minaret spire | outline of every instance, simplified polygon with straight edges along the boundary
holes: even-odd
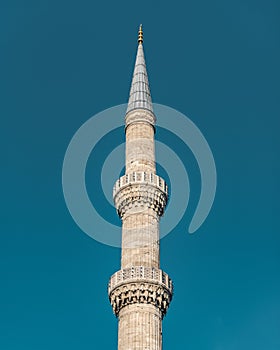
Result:
[[[132,80],[129,98],[127,110],[127,114],[133,110],[138,109],[144,109],[149,111],[153,114],[153,109],[151,96],[148,79],[148,75],[147,73],[144,54],[143,43],[143,36],[142,23],[139,28],[138,35],[138,47],[135,64]]]
[[[162,320],[166,313],[172,299],[173,285],[170,276],[160,269],[159,222],[164,212],[168,199],[168,190],[165,180],[156,174],[155,157],[155,117],[153,111],[143,51],[143,35],[142,26],[140,26],[138,36],[138,48],[127,112],[125,118],[126,156],[125,174],[116,181],[113,191],[114,203],[118,214],[122,221],[122,240],[121,269],[111,276],[108,287],[109,298],[115,314],[118,318],[118,350],[162,350]]]

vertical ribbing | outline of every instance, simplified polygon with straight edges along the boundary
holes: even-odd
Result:
[[[151,208],[135,209],[132,205],[132,208],[127,210],[127,214],[123,217],[122,228],[122,254],[121,269],[137,266],[142,266],[155,268],[159,268],[159,215]],[[135,304],[124,307],[119,313],[118,350],[161,350],[161,321],[162,317],[161,312],[155,305],[149,304]],[[154,127],[150,123],[138,121],[128,125],[126,129],[126,174],[139,171],[143,171],[147,173],[155,173]],[[134,118],[132,113],[129,118]],[[136,110],[134,115],[138,116]]]
[[[151,172],[155,173],[155,159],[154,136],[154,129],[152,125],[144,122],[139,122],[137,123],[131,124],[127,127],[126,132],[126,173],[130,173],[136,171],[142,171]]]
[[[143,266],[159,268],[159,222],[157,216],[152,209],[148,209],[143,213],[138,213],[133,215],[129,215],[123,220],[122,233],[122,264],[121,262],[122,269],[134,266]]]
[[[161,350],[161,334],[162,330],[161,323],[161,313],[156,307],[146,304],[136,305],[130,305],[123,309],[121,311],[119,315],[118,342],[118,350]]]

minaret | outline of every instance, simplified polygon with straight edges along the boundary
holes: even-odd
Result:
[[[115,314],[118,318],[118,350],[162,350],[162,320],[167,311],[170,302],[172,298],[172,282],[168,275],[160,269],[159,252],[159,221],[164,212],[168,197],[167,185],[163,179],[156,175],[154,134],[156,120],[153,110],[143,49],[143,37],[142,26],[140,26],[138,36],[138,48],[127,110],[125,118],[126,148],[126,174],[118,179],[113,190],[114,201],[118,214],[122,221],[122,246],[121,269],[111,277],[108,288],[109,298]]]

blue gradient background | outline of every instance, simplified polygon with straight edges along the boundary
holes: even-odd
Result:
[[[188,211],[176,230],[161,241],[161,265],[172,277],[175,283],[174,299],[163,325],[164,349],[221,350],[280,350],[280,342],[279,166],[280,58],[280,5],[278,1],[238,0],[151,2],[101,2],[87,1],[5,0],[0,3],[1,137],[2,163],[1,178],[0,307],[0,350],[117,349],[117,324],[108,301],[106,287],[109,276],[119,268],[120,250],[97,243],[78,229],[65,207],[61,184],[61,171],[64,153],[71,138],[80,125],[97,112],[127,100],[136,49],[136,35],[139,23],[144,25],[146,59],[154,101],[177,109],[190,117],[205,135],[214,154],[218,173],[218,189],[215,203],[207,220],[195,235],[187,235],[185,231],[195,207],[199,189],[199,175],[191,155],[178,144],[173,144],[189,168],[191,186],[194,190]],[[94,156],[89,163],[89,168],[95,164]]]

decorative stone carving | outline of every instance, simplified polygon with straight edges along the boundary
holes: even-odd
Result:
[[[151,267],[139,266],[134,266],[129,268],[123,269],[118,271],[111,276],[108,286],[109,292],[113,289],[122,284],[132,281],[138,280],[142,281],[143,280],[147,281],[156,282],[162,284],[172,291],[172,281],[167,273],[166,273],[160,269],[155,268]]]
[[[172,281],[166,273],[159,269],[152,268],[148,267],[138,266],[121,270],[112,275],[108,287],[108,292],[111,305],[116,316],[118,316],[120,309],[130,304],[139,303],[145,303],[152,304],[161,310],[162,318],[166,313],[169,305],[172,299],[173,289],[173,285]]]
[[[109,295],[109,299],[112,306],[114,312],[117,317],[120,310],[124,307],[128,305],[137,303],[140,304],[142,303],[151,304],[157,307],[161,312],[163,318],[166,313],[169,305],[172,299],[172,295],[171,291],[164,286],[156,283],[138,282],[124,284],[114,289],[113,289]]]
[[[114,186],[113,192],[113,196],[118,215],[122,218],[130,208],[130,212],[139,212],[146,208],[151,208],[160,216],[162,216],[168,200],[168,189],[165,181],[156,174],[143,172],[133,172],[133,173],[125,175],[118,179]]]
[[[155,268],[151,267],[139,266],[134,266],[129,268],[123,269],[118,271],[111,276],[108,286],[109,292],[113,289],[124,283],[137,280],[143,281],[143,280],[147,281],[156,282],[163,285],[172,291],[172,281],[167,273],[166,273],[160,269]]]

